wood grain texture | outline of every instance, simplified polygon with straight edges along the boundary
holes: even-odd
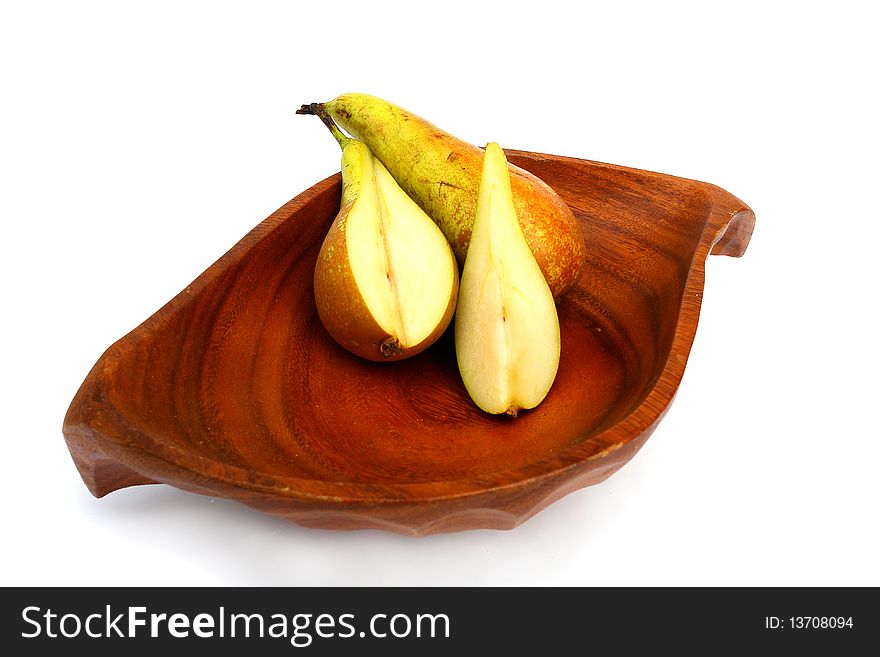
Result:
[[[378,528],[416,535],[473,528],[511,528],[570,491],[603,481],[633,456],[661,420],[681,380],[698,321],[707,255],[743,255],[754,225],[754,213],[738,199],[713,185],[655,173],[564,157],[507,151],[510,161],[549,182],[572,208],[585,235],[588,255],[581,281],[558,303],[563,351],[557,380],[543,404],[515,418],[488,416],[471,403],[458,374],[450,333],[421,355],[402,362],[372,363],[349,354],[328,336],[316,315],[311,283],[319,246],[339,207],[340,177],[334,175],[301,194],[266,219],[163,308],[107,350],[88,375],[69,408],[62,428],[72,457],[90,491],[97,497],[127,486],[158,481],[206,495],[227,497],[305,525],[338,529]]]

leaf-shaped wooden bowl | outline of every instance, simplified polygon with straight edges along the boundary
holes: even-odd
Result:
[[[485,415],[469,400],[458,373],[450,335],[416,358],[394,363],[371,363],[351,355],[332,341],[317,318],[312,291],[313,269],[321,242],[339,207],[340,175],[316,184],[271,215],[158,312],[107,350],[86,378],[68,410],[63,429],[69,450],[89,490],[98,497],[125,486],[159,482],[202,494],[227,497],[308,526],[340,529],[377,528],[415,535],[475,528],[511,528],[572,490],[603,481],[634,455],[662,418],[679,385],[697,325],[707,256],[711,253],[738,256],[744,252],[755,222],[751,209],[713,184],[571,158],[509,151],[510,160],[551,184],[573,209],[587,239],[588,259],[581,281],[559,304],[563,353],[556,382],[542,405],[514,419]]]

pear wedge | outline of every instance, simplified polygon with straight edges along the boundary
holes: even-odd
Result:
[[[346,93],[328,102],[302,105],[299,114],[329,113],[339,126],[353,136],[365,142],[402,187],[443,230],[459,262],[463,266],[472,232],[483,163],[483,152],[475,146],[459,139],[409,111],[380,98],[361,93]],[[524,234],[555,297],[559,299],[579,278],[585,262],[586,252],[583,235],[571,210],[552,188],[534,175],[516,166],[509,165],[514,202]]]
[[[521,229],[512,193],[506,158],[498,144],[490,143],[486,148],[473,229],[462,275],[455,321],[455,344],[459,369],[467,391],[477,406],[488,413],[516,415],[519,410],[536,407],[548,394],[557,373],[560,356],[560,329],[553,295]]]
[[[342,346],[356,355],[375,361],[398,360],[420,353],[439,338],[450,323],[457,301],[458,271],[454,257],[442,233],[426,214],[412,201],[363,142],[345,137],[337,130],[333,132],[343,149],[342,164],[343,181],[342,206],[320,249],[314,273],[314,293],[318,315],[330,335]]]

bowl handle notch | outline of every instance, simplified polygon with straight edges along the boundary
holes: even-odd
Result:
[[[94,429],[84,425],[72,426],[65,424],[63,431],[70,454],[86,486],[97,499],[113,491],[132,486],[159,483],[140,474],[107,455],[101,448],[94,434]]]
[[[734,257],[740,257],[745,253],[751,238],[755,224],[755,215],[751,208],[736,197],[722,189],[712,185],[714,202],[710,224],[715,234],[711,251],[711,255],[724,255]]]

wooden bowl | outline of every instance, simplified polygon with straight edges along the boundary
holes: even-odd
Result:
[[[83,383],[66,414],[63,430],[70,453],[88,489],[97,497],[127,486],[160,482],[205,495],[227,497],[308,526],[339,529],[378,528],[414,535],[477,528],[512,528],[568,492],[605,480],[636,453],[662,418],[680,383],[697,324],[708,254],[742,255],[754,227],[754,214],[744,203],[716,186],[666,175],[564,157],[508,151],[509,160],[549,182],[573,209],[587,238],[588,260],[580,282],[559,304],[563,353],[556,382],[542,405],[514,419],[483,414],[469,399],[459,376],[449,333],[421,356],[395,363],[371,363],[351,355],[329,337],[316,315],[312,289],[313,270],[320,244],[339,207],[340,175],[334,175],[294,198],[260,224],[171,301],[103,354]]]

